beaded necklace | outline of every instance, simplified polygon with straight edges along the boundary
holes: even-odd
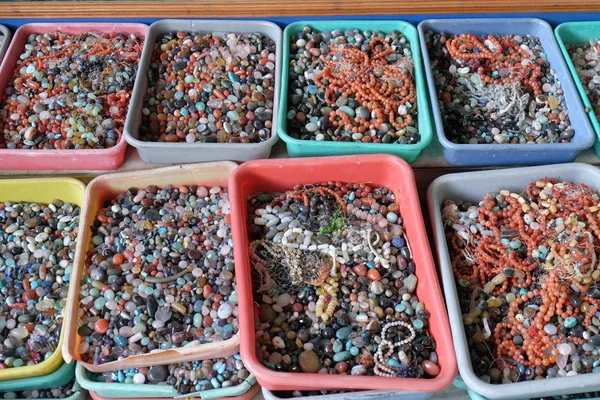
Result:
[[[530,59],[531,55],[517,44],[511,37],[504,37],[499,39],[492,35],[488,36],[486,40],[471,34],[462,34],[446,41],[446,46],[452,58],[465,61],[476,60],[481,64],[477,71],[483,81],[493,84],[501,85],[518,82],[531,88],[536,96],[542,95],[541,85],[539,81],[541,74],[541,67],[535,61]],[[501,69],[507,71],[506,75],[498,77]]]
[[[413,113],[416,109],[415,100],[416,96],[413,81],[405,65],[409,63],[405,58],[402,63],[398,62],[392,64],[387,61],[385,57],[395,52],[383,38],[374,37],[369,44],[371,55],[367,54],[356,47],[348,45],[340,46],[335,43],[330,44],[330,54],[319,56],[325,68],[315,81],[316,86],[326,89],[325,100],[330,106],[337,101],[336,92],[347,97],[352,95],[376,117],[372,120],[358,117],[350,118],[341,108],[330,112],[329,121],[333,126],[345,126],[349,131],[362,133],[371,129],[379,129],[384,122],[388,122],[399,130],[407,127],[412,123],[413,117],[408,112],[409,106]]]
[[[450,240],[453,255],[451,260],[454,273],[461,286],[473,291],[472,300],[484,291],[485,307],[472,305],[471,310],[464,317],[465,324],[483,323],[486,333],[474,335],[475,343],[491,338],[498,360],[507,357],[527,367],[549,366],[560,363],[559,368],[571,352],[566,343],[583,345],[588,341],[585,337],[566,335],[568,329],[562,330],[556,328],[555,324],[567,325],[566,320],[570,318],[588,329],[592,318],[599,309],[600,301],[587,294],[600,279],[600,266],[595,249],[600,245],[600,229],[598,225],[598,214],[600,199],[589,186],[546,179],[531,183],[523,195],[503,191],[487,195],[477,208],[472,208],[461,216],[455,203],[447,203],[443,210],[444,220],[454,230]],[[494,310],[499,307],[506,307],[505,318],[500,319]],[[523,338],[522,347],[514,343],[515,335]],[[511,288],[520,288],[519,296],[511,292]],[[492,330],[487,323],[491,321],[497,322]],[[586,310],[576,305],[587,302]]]

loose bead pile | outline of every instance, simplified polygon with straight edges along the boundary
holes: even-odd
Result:
[[[596,115],[600,117],[600,66],[597,64],[600,57],[600,43],[596,40],[590,40],[589,42],[572,45],[565,45],[584,88]]]
[[[485,38],[467,34],[455,36],[428,31],[425,35],[433,68],[433,73],[446,134],[452,142],[467,144],[485,144],[564,143],[569,142],[575,133],[570,124],[563,91],[555,73],[550,67],[539,39],[528,35],[490,36]]]
[[[12,76],[5,90],[6,96],[0,111],[0,148],[15,149],[80,149],[113,147],[119,140],[123,127],[142,49],[143,39],[133,35],[119,33],[99,34],[91,32],[74,35],[61,32],[53,32],[37,35],[30,35]]]
[[[600,198],[589,186],[545,179],[531,183],[522,195],[504,190],[489,194],[477,205],[446,200],[442,211],[451,249],[453,270],[458,281],[465,328],[472,348],[471,355],[475,371],[483,380],[500,383],[600,372],[600,268],[597,251],[600,240],[599,216]]]
[[[100,364],[158,349],[166,349],[219,341],[231,338],[238,331],[237,308],[237,296],[235,289],[233,256],[230,227],[228,190],[220,187],[186,186],[169,186],[162,189],[152,185],[144,189],[131,189],[106,203],[106,207],[100,210],[91,229],[93,234],[91,250],[87,254],[87,275],[81,289],[81,309],[78,333],[84,339],[78,349],[83,361]]]
[[[292,36],[290,48],[292,54],[289,63],[288,131],[294,137],[309,140],[350,141],[384,143],[416,143],[419,139],[417,127],[417,107],[413,71],[414,67],[409,43],[405,36],[396,30],[386,34],[378,31],[342,30],[318,32],[307,25],[300,34]]]
[[[80,209],[76,206],[59,200],[55,200],[49,204],[17,202],[0,202],[0,305],[0,369],[18,367],[40,363],[49,358],[57,348],[63,319],[62,311],[65,306],[74,256]]]
[[[233,356],[208,360],[191,362],[162,366],[154,366],[147,368],[134,368],[120,371],[98,374],[96,378],[97,382],[136,384],[164,384],[172,386],[181,394],[186,394],[201,391],[237,386],[248,378],[249,373],[243,364],[239,353]]]
[[[40,389],[26,390],[14,392],[6,392],[2,394],[3,399],[58,399],[71,397],[75,393],[73,389],[75,378],[72,381],[63,386],[55,388],[49,389]]]
[[[227,33],[220,37],[215,35],[185,32],[172,32],[161,37],[155,44],[151,67],[148,73],[149,81],[140,135],[142,140],[163,142],[212,143],[254,143],[264,141],[271,137],[275,88],[275,42],[270,38],[260,34]]]
[[[319,184],[298,186],[284,193],[260,193],[249,198],[248,232],[251,238],[250,252],[255,278],[255,300],[260,304],[255,336],[260,347],[259,356],[269,368],[282,371],[423,378],[439,375],[435,342],[429,336],[427,327],[429,315],[416,295],[417,278],[410,248],[402,226],[403,220],[398,214],[399,208],[392,191],[367,184],[348,184],[337,182],[326,182]]]

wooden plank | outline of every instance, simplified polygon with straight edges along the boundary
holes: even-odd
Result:
[[[353,0],[263,0],[259,1],[237,0],[216,0],[182,1],[169,0],[164,2],[152,1],[56,1],[0,2],[0,14],[4,18],[90,18],[159,18],[175,17],[182,18],[274,17],[285,16],[324,16],[425,14],[429,13],[444,14],[541,12],[600,12],[600,2],[585,0],[502,0],[422,0],[418,1],[398,0],[359,1]]]

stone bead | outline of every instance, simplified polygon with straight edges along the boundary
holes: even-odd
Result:
[[[321,367],[321,363],[318,355],[313,351],[303,351],[298,358],[299,365],[303,372],[311,373],[315,373],[319,371]]]

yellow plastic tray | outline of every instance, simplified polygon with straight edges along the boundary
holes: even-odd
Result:
[[[82,208],[85,198],[85,184],[73,178],[36,178],[34,179],[16,179],[0,180],[0,201],[20,201],[44,203],[48,204],[56,199],[75,204]],[[33,365],[0,370],[0,381],[33,377],[47,375],[57,370],[63,364],[62,347],[66,327],[64,318],[71,298],[70,294],[67,298],[67,304],[63,312],[63,325],[61,329],[61,335],[57,348],[51,357],[41,363]]]
[[[237,165],[233,161],[216,162],[175,166],[142,171],[117,173],[102,175],[92,180],[87,187],[85,204],[82,210],[77,246],[68,297],[76,300],[67,304],[63,331],[65,335],[62,352],[67,363],[75,360],[83,365],[87,370],[97,373],[133,368],[145,367],[228,356],[239,352],[240,337],[239,332],[229,339],[224,341],[157,351],[133,356],[99,365],[83,362],[77,350],[82,339],[77,332],[77,321],[81,312],[78,301],[81,288],[81,282],[86,272],[86,255],[90,245],[92,236],[89,228],[93,223],[98,212],[102,208],[105,201],[113,198],[132,187],[142,188],[151,185],[156,185],[161,188],[167,185],[198,185],[227,187],[229,177]]]

